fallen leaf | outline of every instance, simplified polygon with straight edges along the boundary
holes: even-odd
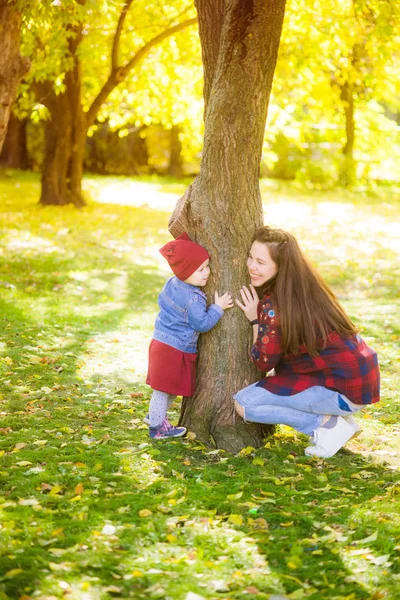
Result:
[[[242,491],[235,494],[228,495],[227,498],[229,500],[233,500],[240,499],[243,495],[243,491]]]
[[[18,504],[24,506],[34,506],[39,504],[39,501],[35,498],[31,497],[33,498],[21,499],[19,500]]]
[[[14,568],[16,569],[12,569],[5,573],[4,577],[7,578],[11,578],[15,577],[23,572],[23,569],[19,568]]]
[[[241,526],[243,523],[243,519],[242,515],[238,514],[230,514],[228,518],[228,521],[233,524],[236,525]]]

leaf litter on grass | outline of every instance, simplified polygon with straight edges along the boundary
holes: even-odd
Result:
[[[392,267],[394,258],[387,249],[391,232],[380,245],[355,246],[342,239],[342,227],[331,218],[330,237],[334,254],[321,247],[321,222],[328,228],[328,206],[303,196],[289,214],[310,209],[312,228],[293,222],[291,226],[338,291],[355,320],[365,324],[363,334],[379,347],[383,376],[383,402],[358,417],[364,433],[330,461],[305,459],[303,437],[281,427],[262,449],[246,448],[236,457],[201,445],[194,436],[157,445],[149,443],[141,418],[146,414],[149,392],[144,383],[147,348],[157,307],[155,299],[167,275],[156,255],[167,234],[168,211],[93,203],[84,211],[52,209],[36,211],[36,179],[28,174],[21,184],[26,190],[7,207],[7,243],[1,259],[1,280],[14,282],[3,290],[0,371],[1,394],[0,457],[1,498],[0,594],[5,598],[185,598],[191,594],[203,598],[244,599],[250,597],[366,600],[395,599],[399,583],[400,551],[398,453],[398,336]],[[273,222],[284,227],[285,193],[274,194]],[[386,209],[373,205],[378,237],[387,217]],[[365,208],[355,203],[348,215],[361,215]],[[12,178],[0,186],[12,198]],[[16,227],[22,213],[29,233]],[[172,408],[177,417],[179,402]]]

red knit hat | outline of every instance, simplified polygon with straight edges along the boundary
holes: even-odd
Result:
[[[186,233],[181,233],[176,239],[169,242],[159,250],[163,257],[166,258],[173,272],[179,280],[186,281],[206,260],[210,258],[209,254],[205,248],[198,244],[192,241]]]

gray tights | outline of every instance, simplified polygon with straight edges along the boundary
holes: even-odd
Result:
[[[150,400],[149,411],[149,418],[151,427],[155,427],[159,425],[163,422],[166,417],[167,410],[168,410],[176,396],[168,393],[154,390]]]

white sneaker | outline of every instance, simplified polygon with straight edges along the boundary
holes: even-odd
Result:
[[[325,458],[329,458],[335,455],[342,446],[353,437],[356,431],[356,426],[344,418],[339,416],[336,424],[333,428],[329,429],[322,427],[317,428],[314,433],[314,446],[308,446],[305,450],[305,454],[309,456],[313,456]]]
[[[362,432],[361,428],[356,421],[353,416],[347,416],[349,417],[344,417],[347,422],[353,426],[354,430],[354,431],[353,435],[351,439],[359,436]]]

